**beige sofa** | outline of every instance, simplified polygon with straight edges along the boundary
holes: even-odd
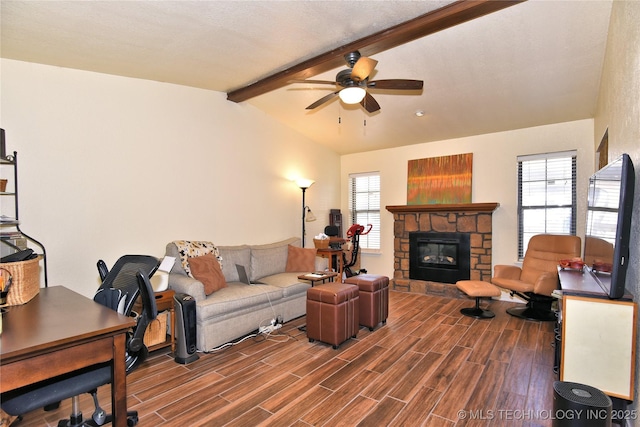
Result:
[[[263,325],[269,325],[271,320],[280,318],[285,322],[304,315],[306,310],[306,292],[311,283],[297,279],[298,275],[309,271],[310,269],[286,272],[290,245],[299,248],[301,239],[291,238],[276,243],[261,245],[216,246],[226,286],[206,296],[203,283],[186,273],[181,260],[184,256],[178,249],[179,242],[172,242],[166,245],[166,255],[175,257],[176,261],[169,275],[169,287],[177,292],[190,295],[196,300],[197,344],[198,351],[208,351],[253,332]],[[240,282],[235,264],[244,265],[251,281],[259,281],[264,284],[248,285]],[[326,261],[313,255],[313,270],[325,269]],[[291,252],[299,255],[301,250],[297,249]],[[303,251],[316,251],[311,248]]]

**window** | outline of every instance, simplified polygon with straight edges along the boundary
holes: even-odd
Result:
[[[359,238],[360,247],[364,250],[375,251],[379,251],[380,247],[380,176],[378,172],[369,173],[351,174],[349,177],[349,205],[351,225],[358,224],[365,226],[371,224],[372,228],[369,234],[363,235]]]
[[[544,233],[576,235],[576,151],[571,151],[518,157],[518,212],[519,226],[518,255],[519,259],[523,258],[530,238],[534,235]]]

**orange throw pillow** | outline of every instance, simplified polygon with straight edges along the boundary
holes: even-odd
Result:
[[[310,272],[315,271],[316,248],[302,248],[290,245],[289,244],[288,251],[287,262],[285,272]]]
[[[220,264],[213,254],[208,254],[202,256],[189,258],[189,267],[194,278],[203,283],[205,294],[209,295],[218,290],[227,286],[224,276],[221,269]]]

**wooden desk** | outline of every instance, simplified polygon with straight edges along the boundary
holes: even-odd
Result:
[[[3,315],[3,329],[0,338],[0,372],[2,392],[11,390],[98,363],[112,361],[113,381],[111,387],[114,426],[127,426],[125,351],[127,330],[135,326],[135,320],[120,314],[64,287],[56,286],[41,289],[38,295],[24,305],[8,307]]]
[[[342,282],[343,268],[342,249],[317,249],[317,256],[328,259],[328,268],[331,272],[333,269],[333,259],[334,255],[337,259],[336,264],[336,272],[338,273],[337,282]]]

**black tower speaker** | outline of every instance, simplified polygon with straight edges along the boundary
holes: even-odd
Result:
[[[198,359],[199,357],[196,352],[196,303],[194,298],[189,295],[177,292],[174,296],[174,304],[176,320],[176,343],[175,362],[183,364],[188,364]]]
[[[1,128],[0,129],[0,158],[4,159],[6,156],[5,130]]]
[[[337,227],[337,233],[335,236],[339,237],[343,237],[342,230],[342,216],[340,210],[341,209],[331,209],[330,212],[330,225],[333,226]],[[324,233],[327,234],[329,233]]]
[[[611,427],[612,423],[611,419],[612,405],[611,399],[601,391],[591,386],[569,382],[555,381],[553,385],[554,390],[553,401],[554,410],[552,427]]]

